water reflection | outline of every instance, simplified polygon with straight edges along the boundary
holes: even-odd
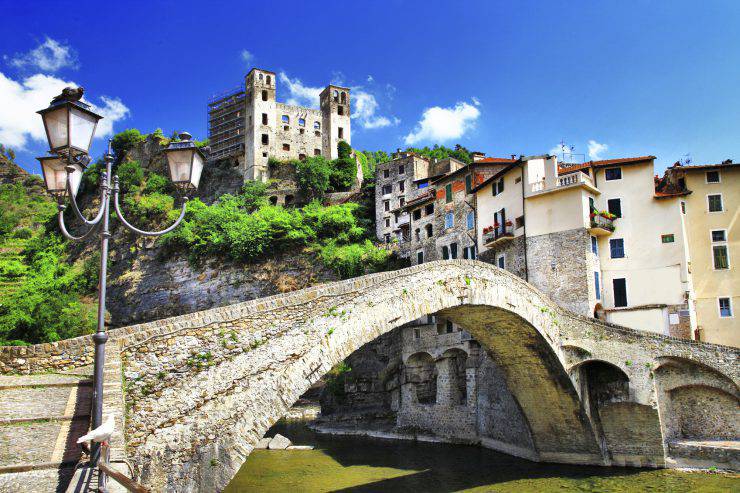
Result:
[[[280,432],[297,444],[314,444],[317,449],[310,451],[254,451],[227,489],[228,493],[243,492],[420,492],[441,493],[461,491],[522,492],[576,491],[615,492],[633,491],[700,492],[740,491],[740,480],[737,476],[623,468],[608,468],[534,463],[473,446],[381,440],[357,437],[338,437],[312,433],[302,424],[281,423],[269,433]]]

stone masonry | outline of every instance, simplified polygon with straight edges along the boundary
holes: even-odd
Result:
[[[124,381],[126,451],[140,481],[158,491],[218,491],[225,487],[262,436],[314,382],[364,344],[397,327],[434,312],[467,330],[495,364],[522,413],[519,426],[527,426],[531,439],[518,439],[500,429],[487,445],[510,453],[513,448],[535,460],[556,462],[671,467],[697,462],[694,443],[718,439],[716,430],[732,430],[737,410],[740,350],[627,329],[568,312],[518,277],[483,262],[458,260],[433,262],[397,271],[381,273],[112,331],[111,339],[120,347]],[[85,364],[89,358],[90,336],[33,347],[0,349],[1,371],[23,373]],[[737,467],[737,449],[718,448],[725,456],[702,449],[701,461]],[[450,382],[460,382],[460,366],[448,366]],[[701,416],[708,406],[714,412]],[[448,392],[460,386],[448,384]]]

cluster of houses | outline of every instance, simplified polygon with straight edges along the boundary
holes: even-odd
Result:
[[[740,346],[740,323],[735,315],[740,289],[740,279],[732,262],[738,250],[737,228],[740,193],[740,163],[726,162],[697,166],[675,164],[661,177],[654,174],[654,155],[580,163],[565,163],[550,155],[497,158],[474,153],[470,165],[453,158],[434,160],[409,152],[397,152],[392,160],[378,165],[376,188],[376,235],[414,265],[440,259],[477,259],[490,262],[521,277],[572,311],[636,329],[726,345]],[[456,329],[440,319],[435,326],[442,333]]]

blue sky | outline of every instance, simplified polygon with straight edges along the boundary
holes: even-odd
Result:
[[[206,137],[206,102],[211,95],[238,85],[252,65],[280,73],[278,101],[310,102],[318,89],[333,81],[352,87],[355,101],[352,142],[354,148],[392,150],[410,143],[418,146],[456,143],[497,156],[547,153],[563,140],[589,159],[655,154],[659,170],[689,154],[694,164],[740,158],[740,1],[520,2],[502,1],[438,2],[434,1],[348,2],[187,2],[61,2],[0,0],[0,141],[17,149],[20,163],[31,171],[39,170],[33,158],[46,150],[37,111],[70,80],[85,87],[88,99],[109,117],[99,136],[134,126],[145,133],[160,127],[166,132],[187,129],[198,138]],[[94,154],[103,152],[103,137],[95,141]]]

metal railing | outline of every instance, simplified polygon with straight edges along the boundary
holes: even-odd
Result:
[[[151,493],[151,489],[142,485],[119,471],[111,467],[110,462],[110,446],[106,445],[102,445],[100,449],[101,458],[98,462],[98,468],[100,476],[104,478],[101,490],[107,491],[105,479],[110,478],[114,480],[130,492],[135,493]],[[133,470],[128,462],[122,461],[129,467],[129,471],[133,476]]]
[[[504,238],[512,238],[514,235],[514,229],[513,225],[505,225],[503,226],[495,227],[491,230],[483,234],[483,240],[484,244],[489,244]]]
[[[615,228],[613,220],[614,219],[606,218],[596,213],[591,219],[591,228],[600,228],[608,230],[614,232]]]

